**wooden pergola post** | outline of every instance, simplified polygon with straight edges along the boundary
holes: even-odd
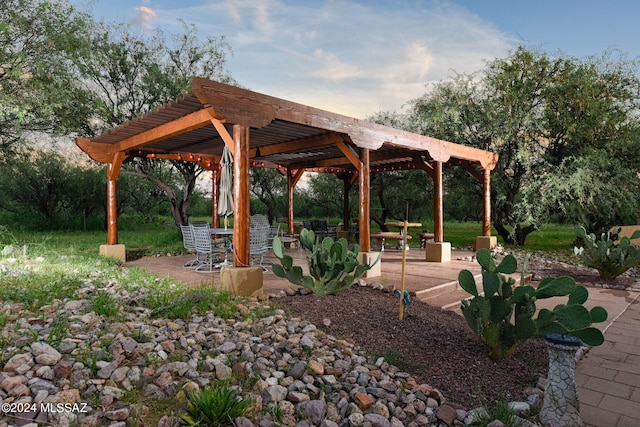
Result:
[[[359,191],[359,202],[360,207],[359,214],[359,244],[361,252],[368,252],[371,250],[370,239],[370,224],[369,220],[370,214],[370,162],[369,149],[363,147],[360,151]]]
[[[349,207],[349,191],[351,187],[350,181],[349,179],[349,175],[345,174],[342,176],[343,186],[343,230],[348,232],[351,222],[351,217]]]
[[[233,236],[234,258],[234,267],[250,266],[250,202],[249,198],[250,180],[249,146],[250,140],[250,128],[247,126],[237,125],[233,125],[233,137],[235,145],[235,150],[233,154],[234,160],[234,232]]]
[[[443,176],[442,178],[443,170],[443,165],[441,161],[435,161],[435,169],[433,174],[434,196],[434,241],[441,244],[444,240],[443,233]]]
[[[483,207],[482,230],[482,235],[476,237],[474,245],[476,251],[483,248],[490,250],[497,245],[497,237],[491,235],[491,200],[490,195],[491,191],[490,180],[491,168],[485,167],[482,171],[482,176],[476,175],[478,180],[482,182]]]
[[[289,234],[294,234],[294,191],[295,187],[304,173],[304,169],[299,169],[294,171],[290,170],[287,170],[287,225]]]
[[[490,169],[483,169],[483,212],[482,235],[485,236],[491,236],[491,201],[490,194],[491,190],[490,179]]]
[[[287,229],[289,234],[293,234],[294,230],[294,186],[295,188],[294,178],[292,173],[289,169],[287,172]]]
[[[425,260],[431,262],[449,262],[451,259],[451,244],[448,242],[444,242],[443,223],[443,162],[439,160],[434,162],[433,178],[434,192],[434,242],[427,242],[425,245]]]
[[[100,245],[99,253],[101,256],[112,257],[122,262],[126,262],[126,249],[124,245],[118,243],[117,192],[117,181],[125,156],[124,152],[119,151],[114,154],[106,161],[107,165],[107,245]]]
[[[108,162],[107,167],[107,243],[110,245],[114,245],[118,244],[117,207],[117,182],[124,157],[124,153],[118,152],[114,155],[112,160]]]

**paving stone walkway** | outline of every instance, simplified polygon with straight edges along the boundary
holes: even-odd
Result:
[[[580,412],[585,427],[633,427],[640,426],[640,292],[604,290],[593,292],[590,288],[590,295],[601,298],[624,302],[627,306],[622,310],[614,310],[608,309],[612,320],[605,332],[605,344],[592,348],[586,356],[577,363],[576,379],[580,401]]]

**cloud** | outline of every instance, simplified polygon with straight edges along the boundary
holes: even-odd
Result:
[[[342,80],[357,77],[362,74],[358,66],[341,61],[336,54],[326,52],[321,49],[316,49],[314,57],[319,61],[319,67],[314,71],[310,73],[310,76],[324,79],[335,80]]]
[[[291,0],[226,0],[222,1],[200,1],[193,7],[161,12],[164,26],[179,16],[197,25],[201,35],[224,35],[235,53],[228,63],[232,75],[244,86],[273,95],[361,118],[376,111],[397,109],[410,100],[421,96],[432,83],[449,78],[454,70],[461,73],[472,72],[484,67],[484,60],[504,55],[515,44],[493,25],[467,9],[445,0],[377,2],[354,0],[310,0],[303,2]]]
[[[135,17],[131,20],[131,24],[134,26],[144,30],[153,28],[151,23],[153,19],[157,14],[154,10],[149,7],[145,6],[140,6],[136,8],[135,7],[136,13]],[[150,1],[145,2],[150,4]]]
[[[271,10],[280,3],[269,0],[263,0],[259,1],[251,0],[224,0],[222,8],[215,8],[229,16],[230,19],[240,27],[256,33],[265,34],[271,34],[274,29],[271,20]]]

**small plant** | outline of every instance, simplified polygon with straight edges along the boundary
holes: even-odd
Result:
[[[190,426],[212,426],[216,427],[233,426],[236,418],[249,415],[253,409],[253,400],[242,398],[237,390],[224,383],[219,383],[199,392],[188,392],[186,396],[188,401],[188,410],[186,414],[183,414],[179,417]]]
[[[470,424],[469,425],[474,426],[485,427],[491,424],[492,426],[494,420],[499,420],[504,427],[514,427],[522,425],[517,420],[515,413],[508,403],[501,400],[492,405],[484,405],[480,410],[476,412]]]
[[[9,321],[9,319],[7,313],[4,311],[0,311],[0,329],[5,327]]]
[[[591,268],[595,268],[599,273],[600,277],[604,279],[614,279],[629,269],[634,267],[640,265],[640,247],[631,244],[631,240],[640,238],[640,230],[635,231],[631,237],[626,237],[619,238],[620,228],[614,232],[610,231],[602,234],[598,240],[594,233],[587,234],[585,228],[577,225],[575,229],[577,237],[584,242],[584,246],[580,247],[574,247],[574,253],[580,257],[584,265]]]
[[[601,331],[590,324],[605,321],[607,317],[606,309],[596,306],[589,311],[582,305],[588,298],[588,291],[584,286],[577,286],[572,277],[544,278],[536,288],[525,284],[524,275],[526,268],[526,259],[520,285],[515,287],[515,280],[504,275],[514,273],[517,268],[517,260],[511,255],[505,256],[500,264],[496,266],[490,252],[486,249],[482,249],[477,252],[477,261],[481,265],[484,291],[482,296],[478,290],[473,274],[468,270],[464,270],[459,273],[458,280],[462,288],[474,297],[469,300],[463,300],[461,309],[465,319],[475,334],[489,347],[492,359],[502,359],[510,357],[516,349],[531,337],[543,337],[551,333],[569,334],[578,337],[587,345],[596,346],[604,343],[604,337]],[[541,309],[536,317],[536,300],[558,296],[568,296],[568,303],[556,305],[553,310]]]
[[[195,313],[202,315],[212,311],[217,316],[225,319],[240,316],[240,312],[237,302],[229,292],[220,292],[209,286],[201,286],[197,288],[158,289],[155,293],[149,295],[146,304],[153,310],[151,314],[155,317],[164,317],[170,319],[185,319],[190,317]]]
[[[301,266],[293,266],[293,258],[285,253],[284,245],[276,235],[273,241],[273,253],[280,261],[280,265],[274,264],[273,271],[277,276],[288,279],[293,284],[302,286],[311,290],[318,295],[324,295],[333,294],[351,287],[356,278],[360,277],[378,262],[379,258],[372,265],[360,263],[357,258],[359,251],[359,246],[355,244],[352,250],[348,250],[347,239],[341,238],[336,241],[330,237],[322,239],[316,236],[312,230],[303,229],[300,234],[300,240],[301,246],[311,251],[311,255],[307,257],[310,276],[304,275]]]
[[[105,291],[98,291],[91,300],[91,306],[93,310],[96,314],[105,316],[109,317],[116,316],[119,312],[119,308],[118,304],[114,298],[113,295]]]
[[[48,341],[51,345],[55,346],[59,344],[69,331],[69,319],[67,315],[60,314],[51,322],[50,326],[50,330],[48,336]]]
[[[281,407],[276,404],[264,409],[261,411],[262,415],[267,416],[274,422],[277,423],[282,423],[282,422],[284,418],[284,411]]]
[[[396,349],[392,348],[388,348],[378,355],[379,356],[384,357],[384,359],[387,363],[396,367],[403,371],[411,371],[415,366],[410,356]]]

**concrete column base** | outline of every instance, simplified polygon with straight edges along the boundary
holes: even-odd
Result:
[[[99,250],[99,255],[101,256],[113,258],[120,262],[125,263],[126,261],[126,249],[124,244],[116,244],[114,245],[100,245]]]
[[[367,264],[371,264],[377,260],[381,252],[360,252],[358,255],[358,259],[360,263]],[[382,275],[381,267],[382,259],[382,258],[369,270],[364,274],[363,278],[378,277]]]
[[[425,260],[428,262],[438,262],[442,263],[451,261],[451,242],[426,242],[425,247]]]
[[[226,266],[221,268],[220,277],[220,291],[228,291],[234,296],[261,296],[263,293],[263,274],[264,270],[260,267],[240,267]]]
[[[480,249],[486,249],[490,250],[497,246],[497,236],[477,236],[475,242],[475,251],[478,251]]]

